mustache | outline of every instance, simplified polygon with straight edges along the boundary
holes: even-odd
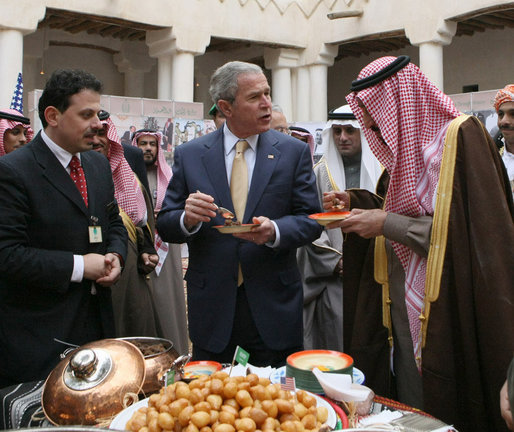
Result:
[[[502,125],[504,126],[499,126],[499,129],[502,130],[514,130],[514,126],[506,125]]]
[[[96,135],[97,135],[98,131],[103,129],[87,129],[84,133],[84,137],[92,137]]]
[[[380,129],[376,126],[371,126],[370,129],[375,132],[380,132]]]

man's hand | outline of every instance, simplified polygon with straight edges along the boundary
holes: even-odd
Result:
[[[383,234],[383,228],[387,214],[384,210],[378,209],[365,210],[363,209],[353,209],[348,217],[340,221],[333,222],[327,225],[327,228],[331,229],[340,227],[343,232],[354,232],[364,238],[371,238],[379,236]]]
[[[340,208],[344,208],[349,209],[350,201],[350,197],[348,193],[344,191],[331,191],[329,192],[324,192],[323,197],[323,208],[326,210],[333,210],[335,206],[340,206]]]
[[[500,392],[500,406],[502,418],[504,419],[509,429],[514,431],[514,426],[513,415],[510,406],[508,395],[508,384],[506,380]]]
[[[158,262],[159,262],[159,258],[157,254],[153,254],[143,253],[141,255],[141,259],[143,263],[143,268],[146,274],[151,273],[155,268]]]
[[[260,224],[256,227],[253,227],[250,232],[239,233],[231,234],[235,237],[240,238],[244,240],[250,241],[256,244],[261,245],[270,242],[274,242],[276,238],[275,228],[273,223],[271,222],[269,218],[261,216],[262,217],[254,217],[252,221],[255,224]]]
[[[96,280],[107,275],[108,271],[105,264],[105,256],[100,254],[91,253],[83,256],[84,262],[84,273],[83,278],[91,280]]]
[[[105,256],[98,254],[91,253],[84,256],[84,278],[95,281],[99,284],[105,286],[110,286],[118,280],[121,274],[121,265],[117,256],[111,253],[106,254]]]
[[[340,259],[336,265],[334,270],[334,274],[340,276],[344,275],[343,274],[343,258],[340,258]]]
[[[211,196],[198,191],[190,194],[185,203],[185,208],[184,223],[187,229],[189,230],[199,223],[202,222],[209,222],[211,218],[216,217],[216,207],[213,203],[215,199]]]
[[[118,256],[112,253],[107,253],[105,256],[105,263],[106,275],[97,279],[96,282],[103,286],[111,286],[120,278],[122,269]]]

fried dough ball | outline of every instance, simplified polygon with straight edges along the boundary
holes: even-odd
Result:
[[[317,407],[316,397],[307,392],[298,389],[295,397],[288,391],[282,390],[280,384],[271,384],[269,380],[261,378],[254,374],[243,377],[229,377],[225,372],[217,372],[208,377],[201,377],[188,383],[180,381],[162,389],[160,393],[150,396],[147,407],[142,408],[135,412],[125,426],[128,431],[134,432],[317,432],[328,417],[327,407]]]

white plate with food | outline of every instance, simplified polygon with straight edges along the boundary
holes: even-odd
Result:
[[[129,421],[134,413],[141,408],[149,406],[148,405],[149,398],[146,398],[128,407],[119,413],[112,421],[109,427],[109,429],[122,431],[127,430],[126,427],[127,422]],[[312,395],[316,399],[318,407],[326,407],[328,412],[328,417],[325,423],[327,425],[332,429],[334,429],[337,423],[337,415],[335,411],[331,405],[326,401],[318,396],[309,392],[305,392]]]
[[[259,224],[243,224],[237,225],[233,224],[235,225],[220,225],[214,226],[212,227],[216,229],[220,232],[224,234],[241,233],[246,232],[250,232],[252,228],[259,226]]]

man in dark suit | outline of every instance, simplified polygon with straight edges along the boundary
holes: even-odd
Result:
[[[296,248],[312,241],[321,235],[321,227],[307,215],[320,211],[309,149],[307,145],[284,134],[270,130],[271,110],[270,87],[260,67],[244,62],[230,62],[219,68],[211,79],[210,96],[227,118],[225,126],[214,132],[176,147],[173,174],[157,223],[157,230],[165,241],[178,243],[187,241],[189,248],[189,264],[186,277],[187,285],[189,328],[194,358],[230,362],[237,344],[250,353],[250,363],[260,366],[285,364],[286,355],[302,349],[302,283],[295,256]],[[229,186],[236,187],[233,170],[239,140],[245,140],[250,147],[242,151],[247,175],[244,185],[246,205],[238,212],[240,206]],[[248,232],[236,234],[224,234],[212,228],[225,222],[216,212],[214,202],[240,214],[236,217],[244,224],[259,224]]]
[[[90,150],[97,139],[96,132],[102,126],[99,120],[101,83],[87,72],[61,70],[54,73],[47,83],[39,101],[39,114],[44,130],[37,135],[31,143],[1,159],[0,168],[0,338],[0,387],[16,383],[44,379],[59,361],[59,354],[68,347],[62,344],[80,345],[114,335],[110,286],[119,278],[126,251],[127,233],[119,216],[109,164],[104,156]],[[80,166],[75,166],[77,156]]]

